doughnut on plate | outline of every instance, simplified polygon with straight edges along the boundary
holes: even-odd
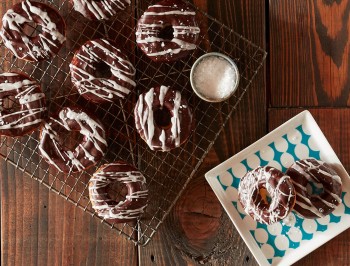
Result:
[[[291,265],[350,227],[350,177],[312,116],[308,111],[304,111],[293,118],[250,146],[206,173],[205,177],[255,258],[260,265]],[[245,213],[239,202],[237,189],[241,178],[249,171],[259,166],[268,165],[284,171],[294,162],[305,158],[313,158],[327,162],[338,174],[342,181],[343,191],[341,196],[342,202],[332,213],[322,218],[314,219],[301,219],[293,210],[283,221],[270,225],[266,225],[258,223]]]

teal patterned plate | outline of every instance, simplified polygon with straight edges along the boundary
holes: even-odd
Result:
[[[205,177],[247,245],[260,265],[290,265],[308,254],[320,246],[350,227],[350,178],[343,166],[312,116],[308,111],[304,111],[242,151],[208,172]],[[240,179],[246,172],[259,166],[270,165],[284,172],[295,160],[313,158],[324,161],[332,165],[342,179],[343,186],[342,203],[332,214],[320,219],[303,219],[292,212],[283,221],[269,226],[258,223],[245,213],[238,201],[238,194],[237,190]]]

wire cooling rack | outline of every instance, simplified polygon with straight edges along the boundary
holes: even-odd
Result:
[[[1,44],[0,49],[1,53],[0,64],[1,71],[20,71],[39,81],[47,97],[49,113],[53,114],[64,106],[73,106],[78,105],[98,116],[109,130],[109,146],[108,153],[99,164],[86,171],[76,174],[64,175],[48,165],[40,155],[38,148],[39,131],[34,132],[30,135],[18,138],[0,137],[0,154],[5,160],[64,198],[137,244],[146,246],[173,206],[200,165],[248,88],[266,58],[266,52],[207,14],[197,8],[197,15],[201,30],[201,34],[198,49],[185,59],[172,64],[164,64],[154,63],[139,51],[135,42],[135,23],[152,1],[142,1],[136,5],[135,1],[126,11],[120,12],[116,18],[103,23],[91,22],[87,21],[74,11],[68,0],[64,1],[53,1],[43,1],[55,7],[65,19],[67,26],[67,40],[65,46],[51,62],[32,63],[17,59]],[[117,42],[137,68],[136,78],[137,89],[126,98],[113,105],[95,105],[83,99],[72,86],[69,73],[69,65],[75,52],[85,41],[102,37],[107,37]],[[167,153],[151,151],[137,133],[134,126],[133,107],[139,94],[156,85],[168,85],[181,91],[193,109],[196,126],[188,142],[179,148]],[[124,160],[137,166],[146,176],[149,189],[149,204],[144,214],[135,223],[111,224],[95,215],[88,197],[88,182],[93,172],[101,165],[116,160]],[[201,100],[192,92],[189,80],[190,67],[198,57],[207,52],[221,52],[231,57],[237,64],[241,77],[239,87],[234,96],[224,103],[208,103]],[[73,136],[71,136],[64,142],[74,146]],[[33,25],[29,25],[32,29],[32,35],[39,29]],[[120,192],[122,188],[115,188]]]

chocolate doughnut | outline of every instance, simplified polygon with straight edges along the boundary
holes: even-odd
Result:
[[[259,167],[247,173],[241,180],[239,184],[238,193],[239,200],[243,207],[246,213],[250,215],[255,220],[261,223],[267,224],[269,225],[277,222],[285,218],[291,211],[295,203],[296,195],[295,190],[290,177],[284,174],[280,170],[268,166],[263,167]],[[271,198],[271,203],[267,199],[267,192]]]
[[[135,69],[126,56],[113,42],[103,39],[97,39],[86,42],[75,54],[70,65],[71,77],[73,83],[83,97],[96,103],[101,103],[112,102],[124,97],[129,94],[131,89],[132,89],[137,85],[134,81]]]
[[[159,86],[161,87],[152,88],[147,92],[140,95],[134,110],[136,128],[142,139],[144,139],[148,145],[152,150],[168,151],[177,147],[178,147],[188,139],[193,127],[192,112],[186,100],[182,97],[180,92],[165,86]]]
[[[176,0],[164,0],[149,7],[138,21],[136,35],[136,40],[139,47],[148,57],[154,61],[163,62],[172,62],[188,55],[193,50],[197,48],[196,47],[200,31],[196,19],[196,12],[187,4],[182,1]]]
[[[55,167],[59,170],[65,173],[72,173],[81,171],[97,163],[105,153],[107,148],[106,133],[104,127],[99,121],[94,119],[81,109],[65,107],[59,112],[57,117],[50,117],[48,121],[45,123],[41,133],[39,147],[42,155],[47,162]],[[62,145],[62,131],[76,131],[83,135],[83,140],[74,150],[70,150]]]
[[[6,73],[0,74],[0,135],[4,135],[13,137],[22,136],[31,132],[40,126],[47,113],[47,110],[45,102],[45,95],[41,90],[39,85],[34,81],[25,75],[11,72],[13,73]],[[4,108],[4,100],[10,96],[14,97],[14,101],[20,106],[18,110],[13,111],[13,110]]]
[[[129,0],[102,0],[104,1],[98,0],[70,0],[73,5],[75,10],[80,13],[86,18],[92,20],[106,20],[110,18],[115,15],[118,11],[123,10],[130,5],[131,1]]]
[[[63,19],[57,11],[48,5],[42,3],[26,0],[14,5],[13,7],[6,12],[2,19],[2,27],[0,31],[0,36],[2,37],[4,45],[13,52],[16,57],[30,61],[40,61],[50,59],[58,53],[65,39],[65,23]],[[41,33],[35,36],[29,36],[24,32],[25,24],[34,23],[41,26]]]
[[[290,176],[294,185],[297,194],[294,209],[301,217],[313,219],[316,218],[323,217],[331,213],[341,203],[342,183],[341,179],[337,173],[326,163],[315,159],[306,159],[295,162],[287,171],[286,174]],[[309,183],[321,184],[323,187],[322,192],[318,194],[314,194],[308,191],[307,187]]]
[[[113,223],[120,223],[132,221],[140,216],[144,211],[147,205],[148,191],[146,185],[146,179],[138,169],[124,162],[117,162],[105,165],[95,172],[89,183],[89,194],[91,203],[97,214],[101,217]],[[109,196],[108,191],[110,186],[117,182],[120,182],[126,185],[128,192],[125,201],[117,202]]]

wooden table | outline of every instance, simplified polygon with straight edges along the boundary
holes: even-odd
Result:
[[[256,265],[255,260],[223,210],[204,178],[205,172],[260,138],[273,129],[304,109],[310,110],[348,171],[350,170],[350,108],[350,77],[349,73],[350,59],[350,40],[349,36],[350,22],[350,1],[338,0],[307,0],[303,1],[259,0],[194,0],[195,3],[210,14],[268,51],[269,55],[265,66],[254,81],[249,91],[242,101],[187,190],[148,246],[144,248],[135,247],[132,243],[122,237],[116,238],[107,227],[98,225],[97,221],[25,175],[1,161],[1,260],[4,265],[126,265],[176,265],[209,263],[216,265]],[[297,263],[297,265],[350,265],[350,230],[347,230]],[[1,15],[16,1],[5,0],[0,6]]]

